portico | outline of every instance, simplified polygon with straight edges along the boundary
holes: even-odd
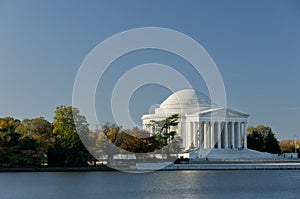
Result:
[[[245,121],[236,121],[232,120],[220,121],[213,121],[200,119],[199,121],[190,122],[191,128],[190,127],[191,132],[190,133],[191,137],[189,142],[197,148],[209,149],[210,148],[215,148],[222,149],[220,148],[230,149],[228,148],[234,149],[247,148],[247,138],[245,129],[246,123]]]

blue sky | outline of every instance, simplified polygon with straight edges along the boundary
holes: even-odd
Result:
[[[129,29],[149,26],[169,28],[179,31],[193,38],[205,48],[217,65],[221,73],[226,88],[228,107],[250,114],[249,125],[255,125],[262,124],[271,126],[279,139],[292,139],[295,135],[300,139],[300,94],[299,90],[300,80],[300,3],[296,1],[175,1],[75,1],[8,1],[2,0],[0,4],[0,116],[11,116],[21,119],[42,116],[51,121],[56,105],[72,105],[72,90],[77,71],[86,56],[99,43],[112,35]],[[169,90],[153,85],[149,85],[142,88],[134,94],[133,98],[146,100],[143,104],[131,104],[132,117],[136,120],[154,103],[159,103],[170,94]],[[128,70],[134,63],[162,62],[177,67],[186,65],[183,61],[164,52],[148,51],[136,53],[120,59],[116,64],[124,66],[124,71]],[[97,112],[106,115],[110,115],[104,102],[109,96],[103,94],[111,90],[113,81],[108,81],[100,85],[96,96],[97,104]],[[193,73],[182,69],[183,73],[190,79],[196,78]],[[111,75],[118,71],[112,67]]]

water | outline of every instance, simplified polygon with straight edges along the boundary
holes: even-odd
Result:
[[[37,172],[33,173],[29,172],[11,173],[0,173],[0,198],[22,199],[26,198],[30,199],[35,198],[100,198],[114,198],[131,199],[135,198],[146,199],[152,199],[156,198],[163,199],[171,199],[206,198],[210,199],[217,198],[270,198],[275,199],[300,198],[300,170],[249,170],[247,171],[162,171],[143,174],[134,174],[118,172]]]

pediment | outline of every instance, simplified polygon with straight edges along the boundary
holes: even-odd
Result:
[[[249,117],[249,115],[241,112],[230,109],[222,108],[219,108],[215,109],[210,109],[203,111],[202,111],[199,113],[200,117],[212,117],[210,116],[218,117],[235,118],[245,118]]]

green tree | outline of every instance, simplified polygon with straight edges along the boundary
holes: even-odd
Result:
[[[50,150],[48,158],[50,165],[71,166],[86,166],[88,162],[94,158],[91,155],[82,143],[80,138],[87,139],[89,131],[87,122],[85,117],[80,114],[78,109],[71,107],[61,106],[56,108],[55,113],[53,124],[54,128],[53,133],[55,139],[55,143],[54,147]]]
[[[247,136],[247,146],[250,150],[251,149],[259,151],[264,151],[264,142],[263,138],[264,139],[262,134],[255,130],[249,130],[247,129],[248,133],[249,132]]]
[[[247,137],[248,144],[248,148],[263,152],[267,152],[271,153],[276,154],[280,153],[280,150],[279,143],[272,130],[270,127],[261,125],[259,125],[255,127],[251,126],[250,125],[247,129],[248,134]]]
[[[152,136],[154,136],[156,140],[160,141],[161,147],[165,146],[171,142],[174,138],[176,134],[176,132],[175,130],[171,130],[171,127],[174,127],[178,125],[178,114],[175,114],[168,117],[164,120],[157,121],[153,120],[151,120],[149,125],[152,127],[153,131],[154,132]]]
[[[159,149],[161,149],[162,154],[164,149],[166,153],[168,158],[170,158],[170,153],[173,151],[181,151],[181,146],[180,139],[176,140],[172,145],[172,143],[175,137],[176,133],[177,132],[173,129],[178,125],[178,121],[179,115],[175,114],[168,117],[164,120],[158,121],[152,120],[148,125],[152,128],[153,132],[154,132],[152,136],[159,144]],[[175,150],[175,147],[179,147],[177,148]]]

